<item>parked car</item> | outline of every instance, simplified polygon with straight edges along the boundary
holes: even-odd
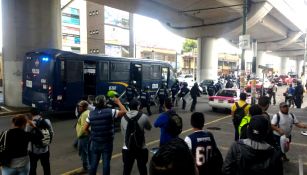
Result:
[[[287,81],[286,80],[290,77],[287,75],[281,75],[279,76],[282,81],[283,85],[286,85],[287,83]]]
[[[217,82],[217,81],[210,79],[206,79],[208,80],[202,80],[199,85],[203,90],[203,94],[208,94],[207,89],[207,88],[211,83],[216,84]]]
[[[283,85],[283,81],[280,77],[276,76],[273,76],[275,77],[271,80],[274,81],[277,86],[282,86]]]
[[[209,103],[208,101],[209,106],[211,106],[213,111],[215,111],[218,109],[228,109],[230,110],[233,104],[239,100],[240,93],[240,89],[229,88],[225,88],[217,92],[216,95],[212,96],[209,97]],[[247,102],[248,103],[252,102],[251,101],[250,95],[249,97],[248,95]]]

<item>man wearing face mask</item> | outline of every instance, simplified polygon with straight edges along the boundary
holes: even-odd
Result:
[[[284,102],[283,102],[279,104],[280,110],[277,114],[273,115],[273,117],[271,121],[272,128],[273,130],[274,136],[276,143],[278,149],[282,149],[280,147],[280,140],[281,136],[285,135],[289,140],[290,143],[291,141],[291,136],[292,126],[295,125],[296,127],[303,128],[307,128],[306,124],[299,122],[295,115],[293,113],[289,112],[289,106]],[[289,161],[289,160],[286,156],[286,154],[283,154],[283,157],[282,157],[284,161]]]

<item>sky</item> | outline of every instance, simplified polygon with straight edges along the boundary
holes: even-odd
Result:
[[[139,15],[134,15],[134,31],[136,43],[137,44],[149,43],[150,48],[151,47],[164,48],[173,49],[179,52],[180,52],[182,47],[182,43],[184,42],[185,38],[176,35],[164,28],[160,22],[154,19],[147,17]]]
[[[175,50],[180,53],[182,48],[183,43],[186,39],[173,33],[169,31],[157,20],[147,17],[139,15],[134,15],[134,27],[136,44],[149,43],[149,47],[166,48]],[[218,50],[217,48],[218,52],[226,53],[235,54],[239,52],[238,48],[230,44],[227,40],[221,38],[217,40]]]

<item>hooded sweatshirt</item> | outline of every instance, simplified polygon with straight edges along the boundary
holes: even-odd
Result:
[[[257,142],[250,139],[243,139],[236,142],[232,145],[225,159],[222,171],[224,175],[268,175],[272,174],[277,175],[283,175],[283,168],[281,160],[281,156],[280,153],[267,143],[263,142]]]
[[[141,129],[144,131],[144,129],[149,130],[153,127],[152,126],[147,116],[143,113],[141,117],[139,118],[138,123]],[[128,123],[124,117],[122,117],[121,120],[121,130],[124,137],[124,139],[125,139],[126,131]],[[130,118],[135,117],[138,113],[140,111],[133,110],[126,112],[127,117]],[[127,149],[127,146],[125,145],[125,141],[124,142],[123,149]],[[143,148],[145,148],[145,142],[143,145]]]

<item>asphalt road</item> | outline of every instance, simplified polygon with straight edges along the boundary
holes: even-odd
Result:
[[[81,161],[76,150],[72,146],[75,136],[74,124],[77,119],[65,116],[58,116],[51,119],[52,120],[55,132],[55,136],[52,144],[51,145],[51,167],[53,175],[66,174],[79,174],[77,173],[81,166]],[[209,128],[210,131],[214,134],[216,142],[225,158],[228,149],[233,142],[234,134],[231,119],[228,113],[222,110],[217,112],[212,112],[211,107],[208,106],[206,97],[200,97],[197,106],[197,111],[204,112],[206,119],[205,129]],[[300,156],[303,163],[304,172],[307,173],[307,137],[300,134],[301,129],[294,127],[292,133],[292,141],[288,155],[290,162],[284,162],[284,170],[286,175],[299,175],[299,158]],[[118,131],[115,136],[113,153],[113,157],[111,163],[111,175],[121,175],[123,167],[121,156],[121,149],[123,142],[123,135]],[[148,148],[157,147],[159,142],[159,129],[153,128],[151,131],[146,133],[146,141]],[[179,114],[183,118],[184,130],[180,137],[182,138],[191,133],[190,118],[191,113],[189,112],[178,110]],[[297,116],[299,120],[307,123],[307,114],[306,116],[307,109],[291,109]],[[0,130],[10,128],[10,116],[0,117]],[[278,110],[278,106],[271,106],[268,113],[275,114]],[[149,118],[152,124],[157,117],[157,114],[155,114]],[[280,94],[277,99],[277,103],[281,102],[283,97]],[[132,174],[139,174],[135,165]],[[43,174],[40,165],[38,169],[38,174]],[[157,108],[152,110],[157,113]],[[99,169],[99,175],[101,172],[101,166]]]

